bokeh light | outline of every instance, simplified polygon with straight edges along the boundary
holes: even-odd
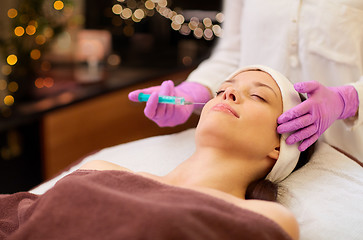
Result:
[[[36,49],[33,49],[30,54],[30,55],[33,60],[37,60],[40,59],[41,55],[41,54],[40,50]]]
[[[108,55],[107,62],[110,66],[116,66],[120,65],[121,61],[121,59],[119,55],[115,54],[111,54],[109,57]]]
[[[200,28],[196,28],[193,33],[194,33],[194,36],[198,39],[202,38],[203,37],[203,33],[204,33],[202,29]]]
[[[165,8],[167,5],[168,4],[166,0],[158,0],[157,3],[161,8]]]
[[[17,17],[18,13],[18,11],[16,9],[12,8],[8,10],[8,14],[7,12],[9,18],[13,18]]]
[[[44,61],[42,62],[40,67],[43,72],[47,72],[51,70],[51,66],[52,67],[50,62],[48,61]]]
[[[132,15],[132,10],[130,8],[126,8],[124,9],[123,9],[121,13],[121,17],[125,19],[129,19]]]
[[[38,28],[38,22],[34,20],[31,20],[28,25],[32,25],[36,28]]]
[[[49,77],[48,77],[44,79],[43,84],[45,87],[50,88],[54,86],[54,79]]]
[[[12,54],[8,56],[7,59],[7,63],[12,66],[16,64],[18,60],[17,56],[13,54]]]
[[[155,7],[154,1],[153,3],[151,0],[147,0],[145,3],[145,7],[150,10],[154,9]]]
[[[37,88],[43,88],[44,87],[43,82],[43,78],[40,77],[36,79],[34,83]]]
[[[220,25],[218,25],[224,21],[224,14],[220,12],[215,13],[215,16],[207,17],[201,19],[189,16],[187,20],[180,9],[176,7],[174,11],[168,7],[168,0],[148,0],[138,3],[134,0],[117,0],[118,3],[114,4],[111,11],[116,15],[120,16],[124,20],[132,19],[132,23],[136,23],[148,16],[153,16],[156,11],[162,16],[172,21],[170,25],[173,30],[178,31],[183,35],[188,35],[193,31],[195,37],[199,39],[203,38],[209,41],[215,38],[213,36],[222,37],[222,31]],[[132,36],[134,33],[134,29],[128,21],[127,26],[124,26],[122,30],[126,36]],[[113,26],[122,26],[123,24],[117,21],[113,21]]]
[[[182,28],[178,31],[183,35],[189,35],[191,33],[191,29],[189,28],[188,24],[184,23],[181,27]]]
[[[33,25],[28,25],[26,28],[26,33],[31,36],[32,34],[33,36],[36,32],[36,27]]]
[[[137,4],[135,0],[128,0],[126,1],[128,8],[129,8],[133,9],[137,7]]]
[[[47,87],[45,88],[50,88],[54,86],[54,79],[50,77],[42,78],[43,77],[39,77],[35,80],[34,84],[38,89],[42,88]]]
[[[52,38],[54,34],[54,32],[52,28],[48,27],[44,29],[43,33],[46,38]]]
[[[140,19],[144,18],[145,16],[145,14],[143,10],[142,9],[139,9],[135,10],[134,14],[135,18]]]
[[[181,25],[174,22],[173,23],[172,21],[171,26],[174,31],[175,29],[176,31],[181,29]]]
[[[192,58],[190,56],[186,56],[182,58],[182,61],[183,65],[188,66],[190,66],[192,63]]]
[[[117,15],[121,14],[121,13],[123,9],[121,5],[119,4],[115,4],[114,6],[113,4],[112,11],[113,13]]]
[[[209,29],[205,29],[203,35],[206,40],[210,40],[213,39],[213,31],[212,30],[208,28]]]
[[[14,104],[14,100],[15,101],[13,96],[9,95],[7,95],[4,99],[4,104],[8,106],[12,106]]]
[[[15,28],[14,31],[15,35],[19,37],[24,35],[25,31],[23,27],[19,26]]]
[[[0,90],[2,91],[7,89],[7,85],[8,85],[6,80],[2,79],[0,81]]]
[[[209,18],[204,18],[203,20],[203,24],[206,25],[204,26],[208,28],[212,26],[212,20]]]
[[[56,1],[55,1],[53,5],[54,7],[54,9],[58,10],[58,11],[63,9],[64,7],[64,3],[62,1],[58,0]]]
[[[224,14],[222,13],[218,13],[216,16],[216,20],[220,23],[222,23],[224,20]]]
[[[1,73],[5,76],[6,76],[10,75],[12,71],[12,67],[8,65],[3,65],[1,68]]]
[[[35,41],[38,45],[42,45],[46,43],[46,37],[43,35],[38,35],[37,37],[36,35]]]
[[[8,89],[9,91],[15,93],[13,92],[17,92],[19,87],[17,82],[10,82],[7,87],[8,87]]]

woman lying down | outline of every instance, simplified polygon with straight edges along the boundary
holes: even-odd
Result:
[[[44,194],[39,196],[24,192],[0,196],[0,238],[18,239],[197,239],[299,239],[299,228],[294,216],[286,208],[275,202],[277,189],[275,185],[289,175],[298,163],[300,153],[295,145],[285,145],[284,136],[279,136],[276,132],[278,115],[301,102],[298,94],[287,79],[275,71],[264,66],[252,66],[236,71],[221,86],[215,97],[207,103],[203,109],[196,131],[196,150],[190,157],[165,176],[158,176],[142,172],[133,172],[120,166],[103,161],[95,161],[87,163],[79,170],[63,178],[52,188]]]

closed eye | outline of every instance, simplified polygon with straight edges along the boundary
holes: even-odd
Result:
[[[259,100],[263,100],[261,101],[267,102],[264,98],[256,94],[253,94],[250,96],[258,98]]]
[[[217,96],[225,92],[225,90],[220,90],[216,92],[216,96]]]

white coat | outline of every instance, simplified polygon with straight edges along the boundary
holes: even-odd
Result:
[[[209,87],[214,93],[228,75],[239,67],[254,64],[266,65],[280,71],[294,83],[304,81],[318,81],[326,86],[337,86],[351,84],[355,87],[358,93],[360,102],[358,117],[345,120],[338,120],[323,134],[323,139],[330,144],[341,149],[357,158],[363,163],[363,39],[363,0],[276,0],[272,1],[260,0],[224,0],[224,7],[225,20],[223,24],[224,35],[218,42],[210,58],[204,62],[188,77],[187,81],[195,81]]]

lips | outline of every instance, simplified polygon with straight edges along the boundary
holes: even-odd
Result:
[[[222,103],[220,103],[218,104],[211,108],[213,109],[211,110],[224,112],[226,113],[234,116],[237,118],[239,118],[239,115],[230,105]]]

